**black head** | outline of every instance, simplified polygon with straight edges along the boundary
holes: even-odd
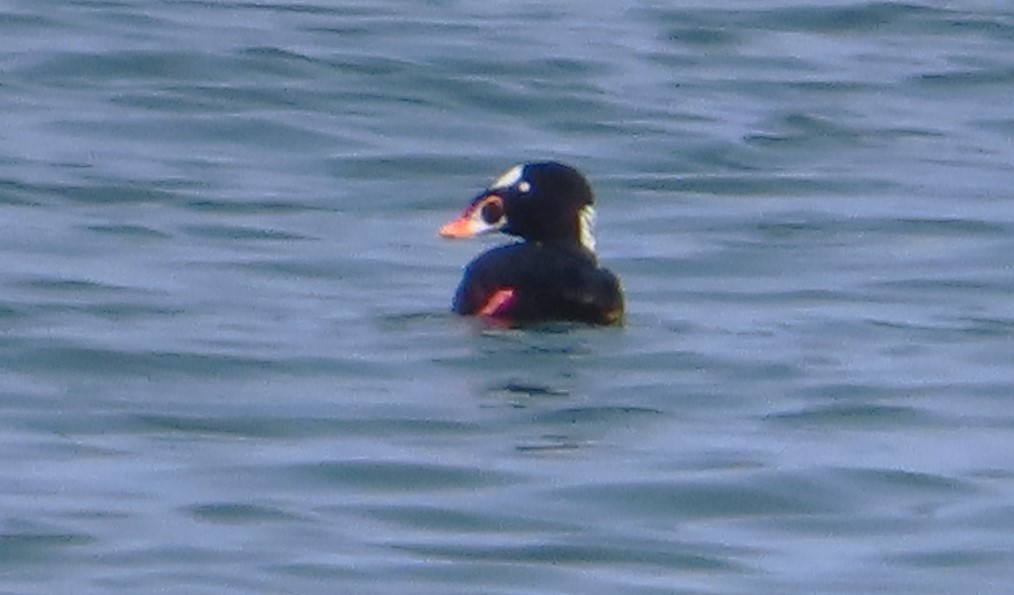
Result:
[[[466,237],[480,233],[497,230],[537,242],[562,241],[580,243],[593,252],[595,247],[593,231],[594,218],[593,195],[590,185],[583,175],[570,166],[555,162],[540,162],[515,166],[500,176],[482,193],[472,201],[460,217],[444,226],[439,232],[445,237]]]

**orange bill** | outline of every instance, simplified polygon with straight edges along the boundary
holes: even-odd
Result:
[[[439,235],[446,238],[465,238],[474,235],[478,232],[476,222],[473,217],[473,209],[466,209],[466,211],[459,217],[449,222],[440,228]]]
[[[464,210],[460,216],[444,225],[439,231],[440,235],[447,238],[464,238],[491,231],[502,229],[506,223],[503,198],[496,193],[484,193],[470,203]]]

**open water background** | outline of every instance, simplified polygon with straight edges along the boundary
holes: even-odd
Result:
[[[360,1],[4,0],[0,3],[0,593],[1002,593],[1014,584],[1014,145],[1014,6],[1006,1],[685,0],[681,2]],[[585,170],[598,190],[600,258],[625,281],[630,319],[623,330],[566,326],[500,332],[448,314],[462,264],[502,238],[450,244],[434,231],[495,175],[520,160],[565,160]]]

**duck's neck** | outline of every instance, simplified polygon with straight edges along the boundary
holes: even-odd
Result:
[[[594,233],[594,229],[596,214],[594,207],[589,204],[578,210],[578,226],[579,242],[589,251],[594,254],[596,245]]]
[[[574,255],[578,255],[591,260],[597,262],[597,254],[580,242],[572,239],[555,239],[551,240],[543,240],[541,241],[529,240],[531,243],[555,250],[566,252]]]

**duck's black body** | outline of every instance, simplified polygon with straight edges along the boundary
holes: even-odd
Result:
[[[474,259],[467,267],[454,299],[454,311],[463,315],[485,314],[520,322],[540,320],[567,320],[601,324],[616,324],[622,316],[623,302],[618,279],[609,271],[598,266],[594,255],[579,247],[556,243],[521,242],[495,248]],[[505,289],[512,290],[509,300],[502,304],[491,304],[490,300]]]
[[[453,308],[458,314],[486,316],[513,323],[559,320],[584,322],[594,324],[620,324],[623,318],[624,302],[619,280],[612,272],[599,266],[594,251],[592,193],[587,181],[574,168],[550,162],[519,166],[507,172],[468,206],[462,216],[440,230],[445,237],[464,237],[490,230],[499,230],[522,237],[524,241],[492,249],[473,260],[467,267],[454,299]]]

